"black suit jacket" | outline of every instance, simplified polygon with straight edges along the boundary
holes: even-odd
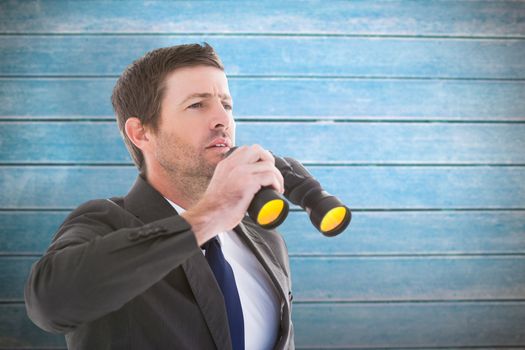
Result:
[[[89,201],[70,214],[60,228],[46,254],[34,264],[26,285],[25,296],[27,312],[35,324],[47,331],[65,333],[68,348],[73,349],[231,349],[226,311],[220,289],[188,223],[178,215],[168,202],[142,178],[140,176],[126,197]],[[276,349],[294,349],[291,316],[291,284],[287,250],[282,237],[274,231],[263,230],[246,217],[234,231],[242,238],[264,267],[274,284],[281,301],[281,323]]]

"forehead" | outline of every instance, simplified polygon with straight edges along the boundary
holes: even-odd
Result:
[[[228,83],[225,72],[215,67],[207,66],[194,66],[192,67],[185,67],[177,69],[167,75],[165,81],[166,97],[180,101],[184,100],[189,95],[198,93],[221,94],[231,95],[229,93]]]

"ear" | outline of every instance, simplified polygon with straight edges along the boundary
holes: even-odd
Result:
[[[135,117],[131,117],[126,120],[125,127],[125,131],[128,137],[133,143],[135,146],[143,151],[149,146],[148,132],[139,119]]]

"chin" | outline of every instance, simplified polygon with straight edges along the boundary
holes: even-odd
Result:
[[[216,154],[215,154],[210,157],[208,157],[209,161],[209,163],[214,165],[215,166],[221,161],[227,157],[225,153],[218,153]]]

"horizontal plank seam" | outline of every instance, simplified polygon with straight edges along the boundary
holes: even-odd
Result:
[[[354,212],[481,212],[486,211],[490,212],[509,211],[516,212],[525,211],[525,208],[352,208],[351,210]],[[299,208],[297,211],[301,211]]]
[[[385,260],[398,258],[407,259],[443,258],[450,260],[449,258],[470,258],[474,259],[497,258],[503,258],[514,257],[525,258],[525,251],[521,252],[474,252],[466,253],[462,252],[452,253],[454,252],[446,253],[439,252],[429,253],[376,253],[372,254],[368,253],[353,254],[337,253],[290,253],[289,258],[300,258],[304,260],[327,259],[332,259],[336,260],[343,259],[385,259]],[[0,251],[0,258],[7,258],[11,259],[24,258],[38,258],[42,256],[44,252],[14,252]]]
[[[402,162],[379,162],[375,163],[363,162],[313,162],[305,161],[301,164],[311,167],[525,167],[525,163],[489,163],[483,162],[441,163],[426,163],[422,162],[418,163]],[[116,163],[108,162],[54,162],[50,163],[44,162],[0,162],[0,167],[23,167],[27,166],[36,167],[134,167],[134,164],[129,162]]]
[[[281,38],[285,37],[302,38],[375,38],[398,39],[429,39],[472,40],[476,41],[483,40],[495,40],[499,41],[516,40],[525,40],[525,36],[520,34],[498,35],[470,35],[422,34],[416,35],[393,33],[388,34],[380,33],[371,33],[367,34],[361,33],[319,33],[305,32],[301,33],[285,32],[138,32],[66,32],[27,32],[21,31],[17,32],[13,31],[11,32],[5,31],[0,33],[0,36],[22,36],[26,37],[31,36],[40,37],[44,36],[57,37],[63,36],[66,37],[76,36],[85,37],[95,37],[99,36],[104,37],[108,36],[127,37],[131,36],[135,37],[146,36],[144,37],[159,36],[163,37],[170,36],[205,36],[218,37],[222,36],[227,37],[267,37],[269,38],[274,37]]]
[[[403,347],[354,347],[350,345],[348,346],[299,346],[295,348],[299,350],[304,349],[318,349],[329,350],[331,349],[336,350],[340,349],[363,350],[400,350],[411,349],[424,350],[467,349],[523,349],[524,344],[522,345],[511,346],[507,345],[503,346],[499,345],[483,346],[455,346],[447,347],[449,346],[435,347],[413,347],[409,346]],[[0,350],[67,350],[67,348],[57,347],[9,347],[5,348],[0,346]]]
[[[296,305],[321,305],[325,306],[333,304],[336,305],[356,305],[354,304],[363,305],[388,304],[448,304],[446,303],[455,304],[514,304],[516,303],[525,305],[525,299],[430,299],[426,300],[420,299],[392,300],[361,300],[339,299],[306,299],[294,298],[293,303]],[[0,306],[6,306],[11,305],[16,306],[20,306],[25,304],[24,300],[20,299],[0,299]]]
[[[387,253],[383,254],[379,253],[370,254],[366,253],[355,254],[335,253],[290,253],[289,256],[295,258],[315,259],[316,258],[333,258],[342,259],[346,258],[357,259],[382,258],[388,259],[391,258],[448,258],[452,257],[473,258],[502,257],[525,257],[525,251],[521,252],[475,252],[465,253],[461,252],[453,253],[454,252],[446,253],[437,252],[433,253]],[[0,256],[2,256],[1,252]]]
[[[525,208],[351,208],[352,212],[372,213],[385,212],[399,213],[400,212],[415,212],[419,213],[426,212],[441,212],[445,213],[450,212],[506,212],[504,211],[513,212],[520,212],[525,211]],[[0,212],[54,212],[52,211],[65,212],[73,210],[77,207],[47,207],[42,208],[34,207],[19,207],[13,208],[7,207],[1,208],[0,206]],[[290,212],[303,212],[303,210],[296,208],[290,208]]]
[[[445,304],[449,303],[454,304],[479,304],[477,303],[490,304],[521,303],[525,304],[525,299],[522,298],[518,299],[427,299],[429,300],[419,299],[393,300],[360,300],[338,299],[308,299],[294,298],[293,303],[296,305],[300,304],[303,305],[321,305],[334,304],[338,305],[343,304],[358,304],[362,305],[385,304]]]
[[[14,346],[4,347],[0,346],[0,350],[69,350],[65,347],[40,347],[42,346],[22,347]],[[57,337],[61,337],[61,335],[54,335]]]
[[[497,163],[475,162],[465,162],[457,163],[451,162],[447,163],[423,162],[363,162],[329,162],[301,161],[302,164],[309,167],[396,167],[412,167],[416,168],[421,167],[493,167],[511,167],[520,168],[525,167],[525,163]],[[10,168],[17,167],[45,167],[76,168],[80,167],[91,168],[124,167],[134,168],[135,164],[128,162],[117,163],[109,162],[53,162],[49,163],[45,162],[0,162],[0,167]]]
[[[423,347],[419,346],[415,347],[414,346],[392,347],[355,347],[350,345],[346,346],[296,346],[296,349],[299,350],[303,349],[306,350],[315,350],[319,349],[328,350],[334,349],[333,350],[347,349],[356,350],[408,350],[412,349],[417,350],[442,350],[451,349],[449,350],[458,349],[522,349],[525,344],[519,345],[496,345],[482,345],[478,346],[474,345],[462,346],[445,346]]]
[[[492,82],[517,82],[521,83],[525,82],[525,77],[509,78],[473,77],[443,77],[439,76],[435,77],[421,76],[362,76],[340,75],[291,75],[227,75],[229,79],[239,80],[246,79],[271,80],[380,80],[413,81],[461,81]],[[28,79],[36,80],[47,79],[65,80],[84,79],[117,79],[120,75],[104,74],[82,75],[63,75],[43,74],[39,75],[1,74],[0,79],[15,79],[19,80]]]
[[[444,118],[434,119],[424,116],[427,119],[406,118],[398,116],[389,118],[381,117],[369,117],[365,118],[361,117],[286,117],[265,116],[261,117],[235,117],[236,123],[244,123],[248,124],[253,123],[287,123],[291,124],[296,123],[335,124],[350,123],[348,124],[363,123],[388,123],[397,124],[401,123],[424,124],[521,124],[525,124],[525,115],[522,117],[517,117],[517,119],[460,119],[462,120]],[[0,123],[43,123],[56,122],[83,123],[87,122],[94,123],[116,123],[115,117],[80,117],[76,118],[55,116],[51,117],[47,116],[38,117],[32,116],[0,116]]]
[[[314,253],[290,253],[289,258],[300,258],[306,260],[324,259],[338,260],[343,259],[364,260],[368,260],[372,259],[377,260],[402,259],[406,260],[443,258],[447,260],[452,260],[449,258],[467,258],[476,259],[499,258],[507,258],[511,257],[518,258],[525,258],[525,252],[476,252],[472,253],[412,253],[390,254],[392,253],[383,254],[379,253],[375,254],[353,254],[335,253],[331,254],[327,253],[320,254]],[[19,258],[39,258],[44,254],[41,252],[4,252],[0,251],[0,258],[16,259]]]

